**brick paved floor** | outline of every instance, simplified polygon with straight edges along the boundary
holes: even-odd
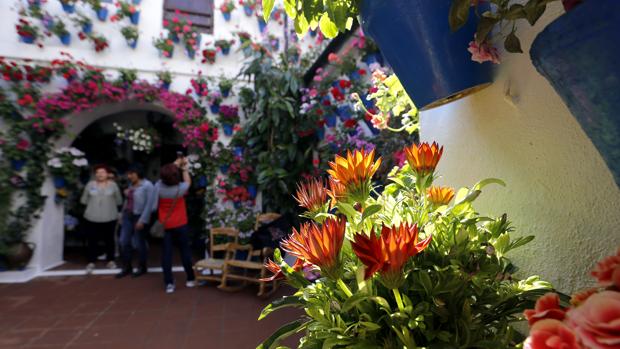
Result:
[[[176,274],[177,283],[181,285],[173,295],[163,293],[161,274],[150,274],[137,279],[128,278],[117,280],[110,276],[43,278],[24,284],[0,285],[0,348],[113,348],[117,349],[160,348],[180,349],[187,348],[233,348],[248,349],[253,348],[280,326],[294,319],[298,313],[294,310],[285,310],[272,314],[260,322],[256,320],[261,309],[274,298],[292,292],[287,287],[281,288],[272,299],[260,299],[255,296],[257,288],[250,286],[244,291],[234,293],[222,292],[212,285],[188,289],[184,287],[183,274]],[[291,340],[282,344],[295,347],[295,341]]]

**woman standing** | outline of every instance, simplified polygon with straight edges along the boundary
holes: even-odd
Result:
[[[99,165],[94,167],[95,175],[95,179],[90,181],[86,186],[81,197],[81,203],[87,206],[84,215],[87,232],[87,252],[88,264],[86,268],[87,272],[91,273],[95,267],[95,263],[98,255],[98,245],[100,241],[104,241],[107,267],[113,269],[117,267],[114,261],[115,255],[115,251],[114,232],[118,217],[118,208],[122,203],[122,196],[117,184],[109,179],[109,172],[106,166]]]
[[[173,293],[175,289],[174,279],[172,273],[172,248],[175,241],[178,245],[184,269],[187,277],[186,282],[186,287],[195,287],[195,278],[192,266],[191,252],[189,242],[189,234],[185,196],[191,184],[191,179],[188,170],[188,163],[186,158],[178,158],[174,163],[168,164],[163,166],[160,171],[160,180],[156,183],[152,197],[152,210],[158,209],[158,218],[165,230],[162,255],[162,266],[164,277],[164,281],[166,288],[166,293]]]

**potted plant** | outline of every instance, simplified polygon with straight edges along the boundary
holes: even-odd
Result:
[[[164,90],[169,90],[170,86],[172,82],[172,74],[168,71],[161,71],[156,73],[157,78],[160,85]]]
[[[117,9],[117,13],[110,19],[113,21],[118,21],[126,17],[129,18],[131,23],[135,25],[139,24],[140,15],[140,11],[135,5],[123,0],[118,0],[116,3]]]
[[[161,37],[155,40],[154,41],[154,47],[158,49],[160,56],[162,56],[166,58],[171,58],[173,57],[174,49],[174,44],[171,39]]]
[[[64,11],[67,13],[71,14],[75,12],[75,4],[76,0],[60,0],[60,2]]]
[[[78,184],[80,172],[88,166],[88,162],[84,156],[84,153],[75,148],[61,148],[56,150],[50,160],[48,160],[47,165],[50,172],[53,177],[54,184],[57,189],[66,188],[67,186],[71,187]]]
[[[71,33],[66,29],[66,25],[65,24],[60,18],[56,18],[53,25],[51,29],[51,32],[56,35],[65,46],[66,46],[70,45],[71,41]]]
[[[189,81],[191,85],[195,95],[200,98],[201,97],[205,97],[209,96],[209,92],[208,83],[207,79],[202,75],[202,72],[198,72],[198,74],[197,78],[194,78]]]
[[[28,44],[32,44],[36,41],[39,36],[39,29],[35,26],[34,26],[27,20],[23,18],[18,19],[18,24],[16,24],[16,29],[21,41]]]
[[[239,0],[239,4],[243,7],[244,13],[247,15],[245,16],[251,17],[254,13],[255,7],[256,9],[256,0]]]
[[[121,32],[126,41],[127,45],[133,49],[137,48],[137,44],[139,37],[139,32],[137,27],[132,25],[130,25],[122,27]]]
[[[78,13],[76,17],[72,18],[72,19],[77,27],[78,26],[83,33],[85,34],[89,34],[92,32],[93,26],[92,20],[88,17],[80,13]]]
[[[193,30],[191,21],[174,16],[171,20],[164,20],[163,24],[164,28],[168,30],[168,36],[174,43],[179,43],[181,39],[185,32],[188,32]]]
[[[234,157],[232,151],[224,146],[218,142],[219,148],[215,153],[215,158],[219,166],[219,169],[222,174],[227,174]]]
[[[214,64],[216,60],[217,51],[218,50],[209,48],[207,49],[202,50],[203,58],[201,62],[204,63]]]
[[[17,172],[21,171],[25,165],[27,161],[28,157],[28,153],[31,148],[31,145],[29,141],[23,138],[21,138],[14,143],[8,143],[4,144],[2,148],[3,152],[6,157],[10,162],[12,169]]]
[[[214,46],[221,51],[223,55],[228,55],[230,52],[231,45],[234,44],[234,40],[231,40],[221,39],[214,42]]]
[[[225,136],[231,136],[233,133],[233,129],[234,125],[238,123],[239,121],[238,107],[230,105],[221,105],[219,108],[219,117],[218,119],[224,130]]]
[[[61,76],[69,83],[78,77],[79,77],[79,73],[78,68],[75,63],[69,60],[59,60],[52,62],[52,65],[56,74]]]
[[[183,42],[185,47],[186,53],[190,59],[194,60],[196,51],[199,49],[200,45],[200,37],[199,35],[196,31],[192,30],[191,31],[185,32],[183,36]]]
[[[93,10],[94,11],[95,11],[97,16],[100,21],[104,22],[108,19],[107,18],[109,12],[107,7],[106,7],[102,4],[101,0],[85,0],[85,2],[89,4]]]
[[[96,52],[101,52],[108,48],[109,46],[107,38],[101,34],[96,33],[92,33],[87,35],[87,37],[92,44]]]
[[[278,51],[279,49],[279,38],[274,35],[270,34],[268,35],[268,39],[269,47],[274,51]]]
[[[135,69],[122,69],[122,68],[118,70],[119,74],[117,78],[114,82],[115,85],[120,86],[128,87],[134,84],[134,82],[138,79],[137,70]]]
[[[221,5],[219,8],[225,20],[226,21],[230,21],[232,11],[236,8],[235,4],[233,0],[225,0]]]
[[[227,78],[221,75],[218,86],[220,91],[220,92],[224,98],[228,98],[228,97],[233,86],[233,80]]]
[[[618,48],[617,35],[620,25],[620,3],[612,0],[603,0],[597,1],[587,0],[574,7],[564,6],[570,10],[553,21],[535,38],[530,50],[531,59],[538,72],[546,78],[564,102],[602,156],[614,176],[616,182],[620,187],[620,152],[618,152],[618,136],[620,132],[620,120],[617,116],[617,111],[620,106],[620,98],[616,92],[620,87],[620,73],[617,66],[620,55]],[[567,1],[565,5],[572,4]]]
[[[258,22],[259,30],[262,34],[266,29],[267,27],[267,23],[265,18],[263,15],[263,11],[259,10],[257,10],[256,13],[256,17]]]

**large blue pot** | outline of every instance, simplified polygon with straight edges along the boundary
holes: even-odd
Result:
[[[71,14],[75,12],[75,6],[74,4],[66,3],[61,3],[63,9],[66,13]]]
[[[231,124],[222,124],[223,129],[226,136],[232,136],[233,132],[233,125]]]
[[[140,11],[137,11],[130,15],[130,22],[134,25],[138,25],[140,20]]]
[[[537,69],[553,86],[599,151],[613,174],[617,184],[620,186],[620,117],[617,112],[620,108],[620,69],[618,65],[620,61],[620,0],[599,0],[597,1],[585,1],[547,26],[537,37],[533,43],[530,52],[532,62]]]
[[[108,9],[104,7],[96,11],[97,12],[97,16],[99,20],[105,22],[107,19],[108,13]]]
[[[66,46],[69,46],[71,43],[71,36],[70,32],[59,37],[62,44]]]
[[[363,0],[361,4],[361,18],[364,32],[375,40],[385,58],[403,84],[409,95],[419,109],[429,109],[458,99],[489,85],[492,81],[490,62],[481,63],[473,62],[467,49],[469,44],[473,39],[477,23],[473,18],[475,14],[473,8],[467,24],[456,32],[452,32],[448,20],[449,10],[453,0]]]
[[[231,13],[229,12],[222,12],[223,17],[226,22],[227,20],[227,22],[231,20]]]

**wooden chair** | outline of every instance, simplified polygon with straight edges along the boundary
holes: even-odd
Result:
[[[235,228],[223,227],[219,227],[210,229],[209,254],[209,258],[198,261],[193,267],[196,275],[196,280],[213,281],[221,281],[224,268],[225,261],[234,257],[234,251],[229,247],[238,242],[239,231]],[[215,258],[213,254],[219,252],[224,252],[224,258]],[[226,242],[224,243],[216,243],[216,237],[223,237]],[[215,274],[214,271],[219,271],[222,273]],[[209,274],[203,273],[208,270]]]
[[[245,287],[249,283],[259,283],[259,291],[257,295],[261,297],[270,295],[276,291],[279,285],[277,280],[269,282],[260,280],[268,277],[270,273],[264,266],[265,262],[273,256],[274,249],[270,248],[264,248],[260,250],[254,250],[251,245],[231,244],[229,247],[232,253],[232,258],[227,259],[224,264],[221,281],[219,288],[225,290],[236,290]],[[276,213],[266,213],[258,215],[256,220],[255,229],[259,228],[261,224],[266,224],[282,216]],[[238,260],[234,259],[235,252],[240,250],[244,250],[248,251],[248,257],[244,260]],[[230,280],[238,281],[242,282],[240,286],[232,288],[227,285]],[[271,286],[267,293],[267,285]]]

